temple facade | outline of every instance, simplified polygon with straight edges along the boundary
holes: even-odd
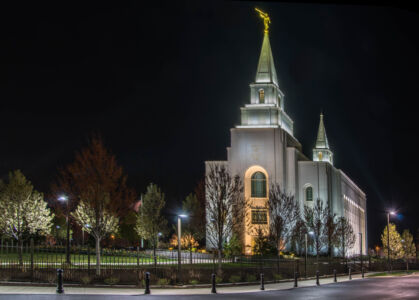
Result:
[[[231,129],[231,145],[227,149],[227,160],[214,162],[206,161],[206,173],[212,163],[224,164],[231,174],[240,176],[244,186],[244,198],[250,204],[249,221],[255,225],[267,225],[269,221],[268,211],[260,208],[266,205],[269,198],[269,188],[271,184],[277,183],[285,193],[293,195],[303,210],[304,205],[312,206],[316,199],[320,199],[324,205],[328,204],[332,211],[337,217],[344,216],[348,219],[353,228],[356,239],[354,247],[348,250],[348,255],[359,254],[362,244],[363,254],[367,254],[366,205],[366,194],[343,171],[335,167],[333,163],[333,153],[330,148],[325,129],[324,116],[320,115],[317,138],[312,154],[312,160],[303,154],[301,145],[293,133],[293,121],[285,111],[286,97],[279,85],[269,39],[269,32],[265,30],[262,46],[254,82],[250,84],[250,102],[241,108],[241,124]],[[253,241],[255,237],[244,227],[243,244],[246,254],[251,254]],[[207,247],[212,248],[210,243],[207,238]]]

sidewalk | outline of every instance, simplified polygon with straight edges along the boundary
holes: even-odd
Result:
[[[72,287],[67,287],[64,285],[65,294],[94,295],[135,295],[144,294],[144,289],[136,288],[120,288]],[[0,294],[56,294],[56,287],[23,286],[0,286]],[[211,294],[211,288],[170,289],[165,289],[155,288],[150,290],[152,295],[194,295]],[[217,293],[220,294],[239,293],[262,292],[259,285],[249,285],[246,286],[217,287]],[[265,291],[292,289],[294,286],[294,282],[282,282],[280,283],[273,283],[265,284]],[[304,287],[315,286],[316,282],[315,279],[298,281],[298,287]],[[329,284],[333,284],[333,277],[329,278],[320,278],[320,285]],[[349,280],[348,276],[338,276],[336,281],[341,282]],[[360,274],[352,274],[352,280],[357,280],[362,279]]]

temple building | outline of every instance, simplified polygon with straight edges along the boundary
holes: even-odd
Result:
[[[284,93],[280,88],[275,67],[267,28],[265,23],[265,31],[254,83],[250,83],[250,103],[241,108],[241,123],[230,130],[231,134],[231,146],[227,148],[227,161],[206,162],[206,173],[212,163],[224,164],[231,174],[240,176],[244,186],[244,197],[254,208],[251,212],[251,223],[256,224],[267,224],[269,220],[268,211],[259,208],[268,201],[270,184],[277,183],[283,191],[294,196],[303,210],[304,205],[313,205],[316,199],[322,199],[324,205],[328,204],[337,217],[344,216],[348,219],[353,228],[356,239],[354,247],[348,251],[349,255],[358,254],[362,244],[363,254],[367,254],[366,205],[366,194],[344,172],[333,165],[333,153],[330,148],[325,129],[324,116],[320,115],[317,137],[311,160],[303,153],[301,145],[293,133],[293,121],[285,112],[286,98]],[[243,241],[246,254],[251,254],[251,246],[254,238],[245,228]],[[210,244],[207,238],[207,247],[211,248]]]

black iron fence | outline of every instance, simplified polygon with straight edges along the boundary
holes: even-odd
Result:
[[[320,276],[332,275],[336,269],[337,274],[347,274],[350,268],[352,273],[361,272],[361,266],[367,271],[386,271],[389,267],[386,259],[379,259],[368,257],[354,257],[350,259],[330,258],[321,257],[317,261],[316,257],[289,259],[274,257],[241,256],[223,257],[220,262],[214,253],[201,253],[182,251],[179,265],[177,251],[163,250],[151,251],[153,250],[140,251],[140,249],[101,249],[100,273],[97,265],[95,248],[87,246],[71,246],[70,263],[66,261],[66,248],[61,246],[47,247],[43,245],[34,245],[26,244],[20,245],[4,243],[0,248],[0,281],[26,281],[54,283],[56,279],[56,268],[62,268],[64,282],[79,283],[85,285],[100,283],[112,285],[119,284],[144,285],[145,272],[151,272],[151,284],[166,285],[182,283],[193,284],[210,283],[212,273],[217,273],[217,282],[255,282],[259,280],[259,276],[263,273],[265,282],[293,279],[297,271],[299,277],[314,277],[319,270]],[[392,261],[392,270],[401,270],[406,268],[406,261]],[[412,259],[409,264],[410,269],[419,269],[418,261]]]

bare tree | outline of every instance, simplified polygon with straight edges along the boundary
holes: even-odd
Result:
[[[336,232],[336,243],[338,246],[340,251],[340,255],[344,258],[346,258],[346,255],[347,249],[351,248],[354,246],[356,238],[351,225],[348,220],[344,217],[340,217],[337,221]]]
[[[307,228],[314,233],[313,242],[314,247],[316,251],[316,255],[317,263],[318,264],[319,255],[324,244],[324,236],[325,226],[324,222],[326,213],[327,213],[323,205],[323,201],[318,198],[315,203],[313,207],[305,205],[304,210],[304,216],[306,223]]]
[[[293,196],[285,194],[280,188],[279,184],[274,183],[271,187],[269,193],[268,207],[269,213],[269,228],[270,236],[277,249],[278,265],[279,270],[279,259],[280,253],[286,246],[292,237],[292,233],[295,225],[300,216],[300,212],[299,207]]]
[[[330,259],[332,257],[333,247],[336,243],[336,229],[337,225],[336,220],[336,214],[332,213],[332,212],[329,205],[328,204],[325,208],[324,215],[324,231],[323,233],[324,243],[327,249],[327,253]]]
[[[303,248],[305,251],[305,236],[308,232],[306,225],[306,222],[300,216],[295,223],[295,225],[292,232],[292,240],[296,247],[297,252],[299,256],[303,255]]]
[[[205,181],[206,193],[207,233],[207,242],[217,250],[218,254],[218,272],[221,273],[222,253],[224,243],[242,228],[245,212],[245,202],[242,194],[243,190],[243,184],[238,176],[232,176],[224,165],[215,163],[207,165],[208,168]]]

